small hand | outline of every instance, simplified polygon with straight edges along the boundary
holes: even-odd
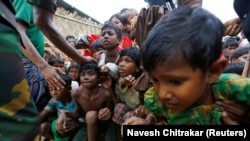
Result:
[[[98,118],[101,120],[107,120],[111,117],[111,113],[110,109],[106,108],[104,108],[100,110],[99,113]]]
[[[132,75],[127,75],[129,76],[124,77],[124,83],[128,86],[134,86],[134,85],[136,82],[135,76],[134,78]]]

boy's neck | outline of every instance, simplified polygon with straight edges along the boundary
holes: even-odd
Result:
[[[65,104],[65,105],[69,104],[72,100],[71,96],[69,94],[69,96],[62,99],[61,102]]]
[[[94,95],[98,93],[99,87],[100,86],[94,86],[96,87],[86,88],[85,89],[85,94],[89,96],[89,97]]]
[[[209,85],[205,88],[203,96],[200,98],[196,104],[198,105],[196,106],[201,105],[207,105],[214,104],[215,103],[215,99],[213,90],[211,85]]]

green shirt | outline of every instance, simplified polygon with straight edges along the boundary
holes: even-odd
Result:
[[[144,100],[145,106],[151,110],[156,116],[162,116],[166,118],[169,125],[180,125],[184,124],[201,125],[218,125],[222,124],[221,121],[221,111],[224,109],[219,105],[215,104],[207,105],[202,105],[188,109],[178,113],[174,113],[169,110],[162,102],[158,100],[158,96],[157,95],[154,91],[152,87],[145,93],[144,98]],[[212,85],[213,93],[214,91],[214,96],[216,100],[234,100],[245,104],[249,106],[250,106],[250,80],[249,78],[245,78],[235,74],[222,74],[219,80]],[[248,113],[247,112],[247,116],[249,116],[250,114]]]
[[[13,0],[13,4],[16,10],[16,15],[15,15],[17,20],[25,25],[27,29],[26,30],[26,34],[38,52],[43,58],[44,55],[44,36],[43,34],[38,27],[34,24],[33,17],[33,9],[32,5],[26,2],[26,0]],[[22,57],[26,58],[25,55],[22,55]]]

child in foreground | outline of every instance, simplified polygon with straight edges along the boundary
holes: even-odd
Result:
[[[72,97],[75,102],[76,109],[76,113],[68,112],[62,113],[64,114],[64,120],[67,116],[69,118],[77,119],[79,117],[84,117],[85,121],[81,128],[76,135],[77,137],[82,136],[82,140],[87,140],[91,141],[104,139],[108,126],[107,128],[108,122],[112,120],[111,119],[113,108],[113,103],[112,96],[109,90],[101,86],[99,86],[99,81],[100,71],[98,66],[97,63],[88,63],[81,66],[80,71],[81,87],[72,92]],[[86,139],[86,135],[87,137],[89,139]],[[61,123],[64,124],[66,123]]]
[[[144,119],[133,117],[125,121],[125,124],[155,124],[157,116],[163,116],[170,125],[192,124],[195,125],[218,125],[223,124],[222,119],[223,107],[215,102],[217,101],[232,100],[237,101],[248,106],[250,105],[250,79],[234,74],[221,74],[227,64],[227,60],[220,57],[222,50],[222,45],[221,41],[223,36],[224,30],[223,25],[219,19],[204,9],[198,8],[180,7],[166,15],[158,22],[150,32],[142,47],[142,61],[144,69],[152,76],[153,82],[153,87],[146,92],[144,99],[145,106],[153,112]]]
[[[60,140],[71,140],[73,139],[76,132],[81,124],[77,121],[71,120],[72,119],[67,119],[67,124],[65,127],[57,125],[57,118],[62,112],[67,111],[71,111],[71,112],[75,111],[74,101],[72,100],[71,95],[71,82],[72,80],[70,76],[66,74],[60,74],[60,76],[66,83],[64,87],[60,89],[55,89],[49,85],[48,84],[48,88],[52,98],[50,100],[43,110],[42,110],[40,114],[41,124],[41,131],[43,136],[48,138],[53,139],[56,141]],[[54,112],[57,116],[54,120],[53,119]],[[51,123],[50,119],[53,121]]]

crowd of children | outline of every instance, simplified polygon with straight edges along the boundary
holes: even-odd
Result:
[[[134,39],[133,33],[139,13],[133,9],[123,9],[109,18],[101,28],[101,34],[81,35],[77,37],[69,35],[65,38],[72,48],[78,49],[80,55],[93,57],[95,61],[88,61],[84,63],[76,57],[66,61],[59,57],[55,56],[48,57],[47,63],[61,72],[59,80],[65,81],[62,87],[55,87],[52,81],[41,80],[47,103],[39,106],[40,120],[40,134],[44,140],[67,141],[103,141],[122,141],[122,130],[123,125],[194,125],[250,124],[249,108],[250,104],[250,79],[244,76],[243,72],[249,73],[249,46],[242,46],[240,37],[227,37],[223,39],[225,35],[225,26],[216,16],[198,6],[181,6],[162,16],[154,25],[143,42],[138,45]]]

